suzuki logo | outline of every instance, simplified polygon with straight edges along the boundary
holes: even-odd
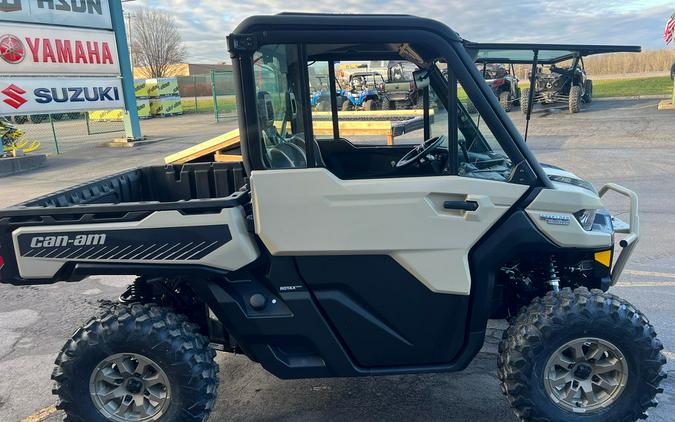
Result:
[[[26,51],[22,42],[19,38],[13,35],[7,34],[0,37],[0,56],[6,62],[12,64],[16,64],[22,62],[26,54]]]
[[[12,84],[7,87],[0,92],[9,98],[4,99],[3,102],[9,105],[15,109],[19,109],[19,108],[28,101],[20,95],[27,92],[13,84]]]

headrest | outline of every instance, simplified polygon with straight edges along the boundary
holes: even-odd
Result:
[[[274,126],[275,115],[274,114],[274,108],[271,96],[268,91],[259,91],[257,95],[257,105],[259,122],[263,130]]]

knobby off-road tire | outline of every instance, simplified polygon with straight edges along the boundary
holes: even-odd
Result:
[[[646,417],[647,409],[656,405],[655,395],[663,391],[658,385],[666,376],[661,367],[667,362],[661,351],[663,347],[652,326],[644,316],[628,302],[608,293],[597,290],[588,291],[584,288],[571,289],[565,288],[558,293],[550,292],[545,297],[536,299],[527,307],[522,309],[503,337],[499,346],[498,373],[502,390],[521,421],[620,422],[634,421]],[[584,360],[588,357],[591,366],[603,368],[610,364],[614,367],[625,364],[625,378],[618,378],[619,371],[605,372],[601,381],[612,375],[613,384],[618,379],[625,385],[614,395],[596,396],[610,399],[594,409],[583,404],[574,410],[565,407],[565,400],[553,401],[554,392],[545,384],[561,373],[587,377],[581,385],[600,382],[598,376],[604,369],[584,374],[574,371],[585,364],[581,363],[568,370],[550,364],[559,351],[571,342],[576,345],[579,340],[585,342],[612,345],[616,350],[601,353],[582,347]],[[578,397],[570,400],[575,407]],[[623,356],[620,361],[616,356]]]
[[[505,91],[501,91],[499,95],[499,100],[501,105],[504,109],[505,111],[509,112],[511,109],[511,96],[510,92]]]
[[[341,108],[342,111],[348,111],[353,109],[354,108],[351,102],[347,99],[345,99],[340,108]]]
[[[570,113],[578,113],[581,109],[582,102],[581,87],[574,84],[570,89],[569,94],[568,104]]]
[[[157,404],[157,397],[162,396],[162,407],[152,404],[161,410],[154,416],[161,422],[206,421],[216,400],[218,366],[214,361],[215,351],[209,347],[207,338],[198,333],[198,326],[189,322],[186,316],[175,314],[169,309],[152,304],[117,305],[98,317],[94,317],[78,330],[64,346],[57,358],[52,378],[55,382],[53,393],[59,397],[57,407],[65,412],[64,420],[70,422],[94,422],[114,420],[110,415],[114,412],[118,399],[111,401],[103,395],[114,390],[127,394],[133,386],[136,396],[123,397],[119,399],[119,406],[127,402],[132,409],[129,418],[136,409],[137,400],[147,406],[151,398]],[[157,384],[158,380],[167,382],[168,386]],[[102,414],[109,411],[107,417]]]
[[[520,99],[520,107],[523,114],[527,114],[528,107],[529,103],[529,88],[524,88],[526,89],[522,89]]]
[[[330,111],[331,109],[331,105],[330,100],[319,100],[317,104],[317,111],[321,112]]]
[[[593,84],[592,80],[587,79],[585,82],[584,96],[583,98],[585,103],[591,103],[592,101],[593,88]]]
[[[373,111],[378,109],[378,101],[373,99],[369,99],[364,102],[364,110],[369,111]]]
[[[394,110],[395,108],[395,102],[391,101],[388,97],[384,97],[382,101],[382,109],[385,110]]]

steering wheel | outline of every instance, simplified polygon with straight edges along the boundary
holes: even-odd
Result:
[[[395,168],[402,168],[410,165],[417,162],[427,155],[431,151],[435,149],[439,145],[448,139],[444,134],[440,136],[431,138],[425,141],[411,150],[407,153],[396,163]]]

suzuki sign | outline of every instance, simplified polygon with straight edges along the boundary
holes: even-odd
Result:
[[[14,78],[0,77],[0,115],[45,114],[59,112],[68,112],[124,108],[121,80],[117,78]]]
[[[112,29],[110,12],[108,0],[0,0],[0,20],[7,21],[61,25],[102,29]]]
[[[118,75],[120,71],[114,33],[109,31],[98,31],[83,29],[52,27],[36,25],[23,25],[0,23],[0,74],[9,74],[13,75],[22,74],[56,74],[61,75],[68,74],[91,75]]]

